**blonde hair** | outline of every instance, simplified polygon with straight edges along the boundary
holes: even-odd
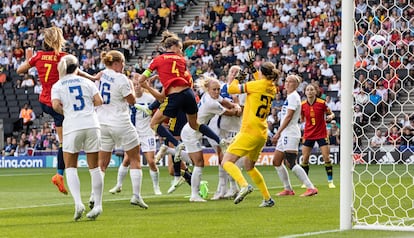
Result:
[[[207,92],[212,82],[216,82],[219,83],[219,82],[220,81],[215,78],[207,76],[202,76],[194,83],[195,87],[196,87],[200,89],[205,92]]]
[[[100,56],[102,61],[105,65],[106,66],[113,66],[111,65],[115,62],[124,62],[125,60],[125,58],[123,54],[119,51],[115,50],[112,50],[107,52],[103,51]]]
[[[181,39],[178,36],[178,35],[172,32],[166,31],[165,30],[162,34],[162,38],[160,42],[164,48],[168,49],[175,45],[177,46],[181,43]]]
[[[291,78],[295,79],[298,85],[302,82],[302,78],[298,75],[293,74],[289,75],[286,77],[286,79]]]
[[[78,68],[79,65],[78,60],[74,55],[69,54],[64,56],[63,56],[58,64],[58,68],[59,76],[60,78],[69,74],[72,74],[77,72]]]
[[[63,36],[63,33],[61,29],[57,27],[49,27],[51,28],[46,28],[44,31],[44,43],[46,48],[49,48],[55,51],[55,53],[60,53],[66,42],[66,41]]]
[[[262,75],[266,77],[269,80],[273,81],[277,81],[279,78],[280,72],[275,66],[272,62],[263,62],[261,66],[261,71]]]

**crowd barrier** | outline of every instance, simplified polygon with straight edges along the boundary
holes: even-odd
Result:
[[[37,152],[32,156],[9,156],[1,157],[0,162],[0,168],[56,168],[57,164],[56,152]],[[374,164],[382,161],[396,163],[403,163],[408,161],[411,159],[414,163],[414,156],[412,151],[406,151],[402,153],[396,151],[381,150],[377,151],[370,151],[366,153],[354,154],[353,158],[357,164]],[[262,151],[256,165],[261,166],[265,166],[272,165],[273,157],[274,147],[265,147]],[[218,166],[218,158],[213,149],[209,148],[203,149],[205,166]],[[123,159],[122,152],[113,152],[109,167],[117,167],[121,164]],[[340,158],[339,147],[331,147],[330,152],[330,157],[333,164],[340,164]],[[318,151],[311,155],[310,160],[310,164],[319,165],[324,164],[322,156]],[[87,167],[86,154],[80,153],[78,161],[78,167]],[[168,159],[166,157],[160,160],[159,166],[168,166]],[[141,162],[143,167],[147,166],[147,162],[144,156],[141,154]],[[299,153],[299,163],[302,159],[302,155]]]

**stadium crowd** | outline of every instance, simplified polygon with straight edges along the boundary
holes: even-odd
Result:
[[[255,0],[251,1],[217,0],[213,3],[205,2],[201,12],[184,26],[180,35],[184,39],[202,39],[205,43],[188,47],[184,53],[188,61],[188,68],[195,81],[201,75],[214,76],[224,82],[231,65],[238,65],[248,72],[245,61],[249,51],[256,51],[255,65],[258,69],[263,61],[272,61],[282,73],[278,93],[272,105],[272,112],[268,119],[269,129],[269,139],[277,129],[281,105],[286,97],[284,81],[288,74],[298,74],[304,79],[298,90],[303,98],[305,86],[311,82],[319,83],[322,93],[331,109],[339,116],[341,79],[340,70],[342,45],[341,44],[341,0]],[[132,72],[142,73],[154,56],[158,55],[162,49],[157,47],[151,55],[141,55],[139,51],[141,44],[160,34],[192,5],[197,3],[193,1],[177,0],[169,2],[165,0],[125,1],[38,0],[34,1],[25,0],[19,1],[6,0],[0,2],[1,11],[0,20],[0,72],[6,73],[8,81],[12,82],[15,88],[26,87],[39,87],[37,73],[33,68],[27,75],[16,77],[13,73],[25,59],[25,53],[28,48],[41,49],[43,39],[42,28],[53,26],[62,28],[67,44],[66,51],[78,57],[81,69],[90,74],[94,74],[105,68],[98,56],[102,50],[116,49],[123,52],[128,61],[133,57],[137,59],[136,64],[129,64],[126,68],[126,75],[130,76]],[[376,112],[379,116],[387,114],[394,99],[398,97],[400,87],[412,84],[400,70],[412,70],[414,59],[413,51],[414,23],[414,6],[412,1],[377,1],[355,0],[355,17],[357,24],[355,34],[355,81],[354,94],[359,110],[367,115]],[[35,129],[27,136],[35,141],[28,140],[29,145],[38,149],[53,148],[53,137],[47,135],[52,132],[45,127],[40,131]],[[387,40],[382,53],[374,54],[368,46],[368,39],[377,34],[385,36]],[[339,125],[339,118],[328,125],[331,144],[340,144]],[[357,129],[369,119],[363,115],[355,123]],[[155,86],[160,87],[159,81],[154,81]]]

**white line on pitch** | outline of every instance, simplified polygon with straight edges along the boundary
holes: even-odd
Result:
[[[73,205],[73,203],[71,203],[67,202],[69,203],[64,203],[46,204],[42,204],[29,206],[15,207],[7,207],[1,208],[0,206],[0,211],[2,211],[18,209],[37,208],[42,207],[50,207],[66,205]],[[103,202],[107,202],[120,201],[128,200],[131,198],[115,198],[111,199],[107,199],[103,200]],[[176,194],[172,196],[170,195],[168,195],[169,198],[174,197],[183,197],[189,194]],[[159,198],[163,196],[155,195],[150,195],[148,196],[143,196],[143,198]]]
[[[34,173],[30,174],[26,173],[23,173],[19,174],[0,174],[0,177],[7,177],[22,176],[33,176],[44,175],[48,173]]]
[[[335,230],[330,230],[315,232],[311,232],[300,234],[291,235],[279,237],[282,238],[293,238],[300,237],[315,236],[317,235],[331,233],[338,232],[341,230],[337,229]]]

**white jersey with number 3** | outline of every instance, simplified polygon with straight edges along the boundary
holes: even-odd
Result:
[[[94,109],[93,97],[99,93],[98,90],[93,82],[80,76],[71,74],[63,77],[52,86],[51,99],[57,99],[62,102],[64,115],[65,118],[63,122],[63,134],[67,134],[74,131],[93,128],[99,128],[99,122]]]

